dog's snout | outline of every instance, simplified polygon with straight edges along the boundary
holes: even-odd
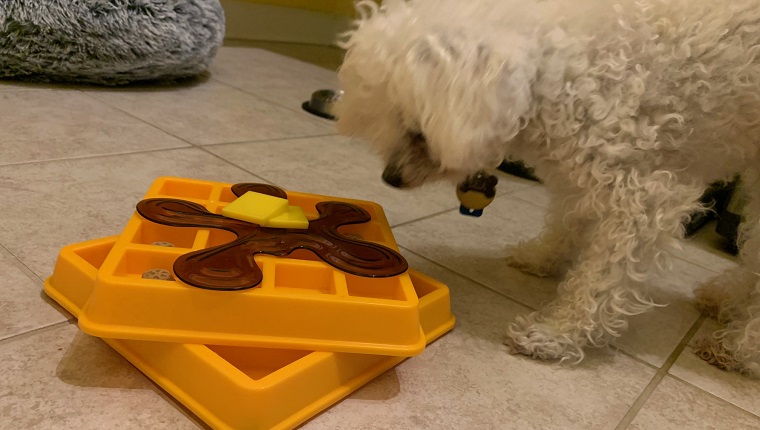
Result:
[[[400,173],[397,169],[388,168],[382,173],[382,178],[385,183],[395,188],[401,188],[403,185],[403,179]]]

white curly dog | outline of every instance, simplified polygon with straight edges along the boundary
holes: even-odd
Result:
[[[480,0],[388,0],[379,8],[373,1],[360,2],[360,16],[343,42],[348,52],[338,74],[344,95],[337,107],[339,133],[370,141],[386,160],[383,180],[398,188],[414,187],[432,180],[447,178],[456,182],[477,171],[497,166],[503,159],[518,159],[533,167],[554,196],[544,232],[537,239],[515,246],[508,263],[535,275],[563,275],[556,300],[530,315],[519,317],[507,330],[507,343],[513,351],[540,359],[581,362],[585,346],[601,346],[627,329],[627,317],[648,311],[654,304],[645,297],[643,286],[650,275],[669,268],[669,253],[678,248],[685,220],[699,207],[698,200],[708,184],[740,174],[751,199],[760,194],[760,0]],[[725,323],[725,327],[697,347],[701,357],[723,368],[760,376],[760,199],[755,197],[746,209],[742,265],[697,289],[699,307]]]

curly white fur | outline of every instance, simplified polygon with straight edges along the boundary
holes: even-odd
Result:
[[[699,206],[696,201],[709,183],[759,169],[760,126],[760,0],[734,0],[720,4],[705,0],[494,0],[471,2],[452,0],[394,0],[377,7],[373,2],[362,2],[356,28],[346,35],[347,55],[338,75],[345,93],[337,111],[339,131],[371,142],[388,163],[383,178],[393,178],[396,186],[409,188],[440,177],[458,181],[478,170],[498,165],[505,158],[521,159],[533,167],[555,197],[544,234],[536,240],[516,246],[509,263],[528,272],[545,275],[566,272],[556,300],[535,313],[520,318],[508,328],[508,343],[514,351],[547,360],[581,361],[585,345],[600,346],[627,329],[626,317],[652,308],[641,288],[650,274],[669,267],[668,256],[683,233],[682,224]],[[760,375],[760,234],[760,202],[752,205],[744,256],[745,273],[714,285],[744,284],[737,302],[746,304],[718,337],[721,351],[727,351],[742,371]]]

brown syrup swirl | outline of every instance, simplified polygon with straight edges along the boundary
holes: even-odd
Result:
[[[147,220],[168,226],[222,229],[234,233],[238,238],[225,244],[184,254],[175,261],[173,269],[177,278],[190,285],[200,288],[214,290],[238,290],[251,288],[260,284],[263,276],[253,257],[258,253],[284,257],[298,249],[311,251],[328,264],[344,272],[358,276],[375,278],[397,276],[408,270],[408,263],[399,253],[387,247],[362,240],[352,239],[337,233],[339,226],[369,222],[372,217],[363,209],[352,204],[330,201],[320,202],[315,206],[320,215],[318,219],[310,221],[308,229],[269,228],[245,221],[229,218],[209,212],[205,207],[195,203],[176,199],[157,198],[143,200],[137,204],[137,212]],[[286,192],[276,187],[264,184],[235,184],[231,190],[238,197],[250,191],[286,198]]]

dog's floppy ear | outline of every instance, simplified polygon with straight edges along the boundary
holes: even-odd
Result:
[[[535,47],[524,37],[512,35],[504,39],[510,41],[496,46],[489,40],[469,38],[455,32],[441,34],[429,34],[416,42],[405,58],[405,66],[397,72],[407,75],[394,81],[407,83],[407,104],[411,104],[431,145],[430,149],[441,163],[442,169],[476,170],[491,164],[498,165],[506,149],[504,143],[512,139],[520,130],[532,102],[532,83],[536,75]]]

